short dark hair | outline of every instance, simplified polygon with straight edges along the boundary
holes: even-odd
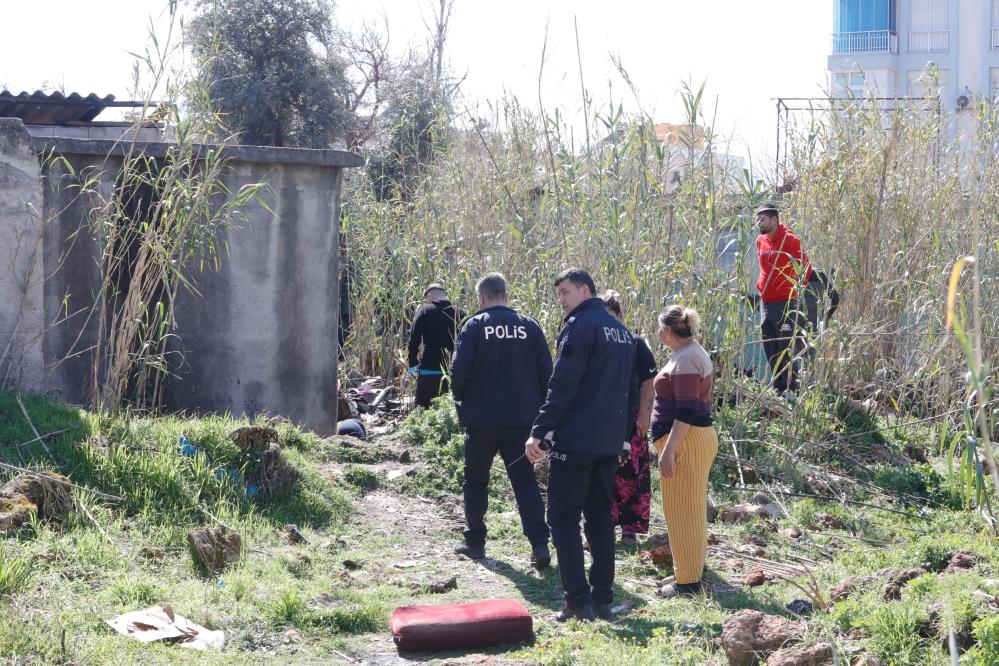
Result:
[[[439,283],[433,283],[428,285],[424,291],[423,296],[425,297],[429,294],[434,291],[438,291],[446,295],[445,289],[443,285]]]
[[[500,272],[490,272],[483,276],[476,284],[476,293],[487,301],[494,301],[502,299],[507,293],[507,283],[505,278]]]
[[[584,285],[589,288],[591,296],[596,296],[596,291],[595,284],[588,272],[580,268],[571,268],[563,271],[557,275],[554,281],[553,286],[557,287],[562,282],[567,280],[577,287]]]
[[[619,318],[623,318],[623,312],[620,303],[620,295],[617,291],[608,289],[601,294],[600,297],[606,308]]]

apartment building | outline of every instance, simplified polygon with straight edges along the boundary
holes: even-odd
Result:
[[[951,113],[973,108],[975,98],[999,96],[999,0],[834,0],[834,22],[828,66],[832,94],[836,96],[925,97],[938,86],[943,109]]]

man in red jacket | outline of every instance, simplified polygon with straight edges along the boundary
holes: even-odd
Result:
[[[802,251],[800,241],[779,219],[777,205],[768,203],[756,210],[756,223],[760,233],[756,242],[760,272],[757,286],[761,299],[762,320],[761,325],[764,349],[771,370],[773,386],[780,393],[797,390],[798,386],[795,366],[803,348],[804,319],[798,309],[797,295],[799,286],[807,283],[811,272],[808,256]]]

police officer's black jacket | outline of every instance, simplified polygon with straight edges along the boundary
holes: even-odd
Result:
[[[552,359],[543,331],[534,319],[519,314],[505,306],[494,306],[479,311],[465,322],[458,337],[451,368],[451,387],[455,400],[461,403],[458,409],[460,423],[467,427],[530,427],[544,399],[552,371]]]
[[[541,438],[553,430],[556,447],[563,450],[602,455],[618,454],[630,432],[639,400],[639,384],[635,366],[635,345],[632,335],[624,325],[608,313],[600,298],[591,298],[576,307],[566,318],[557,340],[557,354],[545,404],[541,408],[532,428],[531,436]]]
[[[440,372],[447,367],[461,320],[464,316],[464,312],[455,309],[448,300],[441,300],[421,306],[414,317],[408,350],[409,367],[415,367],[419,363],[420,369]],[[417,359],[421,341],[424,347],[422,356]]]

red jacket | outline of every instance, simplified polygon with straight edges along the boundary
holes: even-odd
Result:
[[[801,242],[782,222],[772,236],[764,234],[758,236],[756,242],[760,272],[757,287],[763,302],[785,301],[796,297],[796,286],[807,282],[811,272],[808,256],[801,250]]]

